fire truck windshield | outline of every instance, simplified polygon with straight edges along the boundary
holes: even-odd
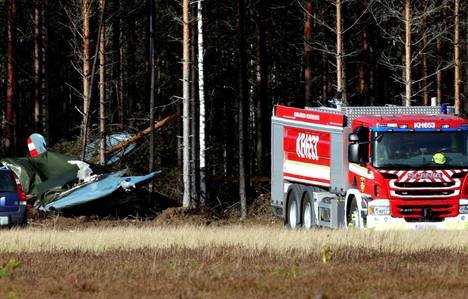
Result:
[[[413,132],[406,131],[402,132],[374,132],[373,135],[371,160],[374,167],[388,169],[436,169],[459,168],[468,168],[468,131],[417,131]]]

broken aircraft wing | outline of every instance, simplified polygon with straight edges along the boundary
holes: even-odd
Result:
[[[124,171],[120,171],[107,174],[101,175],[97,180],[71,189],[63,192],[53,201],[43,206],[39,207],[40,210],[47,211],[57,211],[74,207],[80,205],[108,196],[121,189],[127,191],[150,181],[160,173],[160,171],[153,172],[147,175],[141,176],[123,176]]]

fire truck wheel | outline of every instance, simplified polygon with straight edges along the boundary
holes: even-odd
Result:
[[[303,213],[302,217],[303,221],[303,228],[307,230],[310,230],[313,226],[313,207],[311,199],[307,196],[306,196],[304,205],[303,209]]]
[[[288,201],[287,216],[287,227],[291,229],[296,229],[299,223],[299,219],[298,214],[299,216],[298,209],[298,204],[297,199],[294,192],[290,192],[290,197]]]
[[[359,226],[359,212],[357,202],[355,198],[353,198],[350,203],[350,208],[347,217],[347,227],[350,228],[358,228]]]

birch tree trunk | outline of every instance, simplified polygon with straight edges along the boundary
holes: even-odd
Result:
[[[455,114],[460,115],[462,112],[462,107],[460,87],[461,87],[461,61],[460,30],[460,0],[454,0],[454,7],[455,5],[454,12],[455,16],[454,47],[454,98]]]
[[[405,31],[405,74],[404,80],[405,84],[405,103],[404,101],[405,106],[411,106],[411,95],[412,91],[411,89],[412,85],[411,72],[411,27],[412,23],[411,14],[411,0],[405,0],[405,11],[404,15]]]
[[[83,113],[88,113],[88,97],[90,85],[90,60],[89,62],[90,56],[90,12],[91,0],[83,0],[82,3],[83,30],[83,91]]]
[[[105,120],[105,112],[106,90],[106,69],[105,71],[106,58],[105,54],[106,50],[105,45],[106,39],[106,27],[104,19],[102,25],[100,32],[99,45],[99,124],[100,146],[99,154],[101,166],[106,164],[106,143]],[[100,13],[104,15],[105,5],[105,0],[100,0],[99,5]]]
[[[6,103],[6,139],[5,146],[7,153],[11,153],[16,147],[16,121],[14,105],[16,94],[16,81],[15,58],[15,50],[16,38],[15,34],[16,20],[16,0],[10,0],[7,2],[8,12],[7,37],[7,80]]]
[[[199,123],[198,104],[197,99],[198,95],[197,88],[198,83],[197,79],[196,60],[197,34],[195,26],[191,26],[190,56],[192,60],[190,66],[190,121],[190,139],[191,145],[190,149],[191,159],[191,199],[194,207],[198,207],[200,202],[199,182],[200,184],[199,175],[200,171],[199,160]],[[196,15],[197,12],[195,7],[191,7],[191,15]]]
[[[312,15],[313,11],[313,7],[312,0],[306,0],[304,4],[304,59],[304,98],[306,106],[310,106],[312,101],[313,92],[312,87],[312,82],[313,78],[312,71],[312,48],[310,44],[312,41],[313,19]]]
[[[199,182],[200,190],[200,205],[201,207],[205,206],[207,193],[206,184],[206,164],[205,155],[206,151],[205,138],[205,102],[204,79],[204,49],[203,42],[204,44],[203,36],[204,38],[203,29],[203,0],[199,0],[198,3],[197,10],[198,52],[198,81],[199,103],[199,172],[200,170],[199,176],[200,184]]]
[[[190,80],[189,76],[190,72],[190,23],[190,5],[189,0],[183,0],[183,117],[182,115],[183,123],[183,184],[184,188],[183,197],[183,207],[188,208],[192,206],[190,195],[190,153],[189,137],[190,129],[189,113],[190,95]]]

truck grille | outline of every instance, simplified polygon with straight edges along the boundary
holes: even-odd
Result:
[[[451,180],[426,182],[428,181],[402,181],[392,180],[389,182],[390,192],[391,196],[401,199],[411,200],[420,199],[424,198],[425,200],[444,199],[454,197],[459,195],[461,182],[459,179],[455,179]]]
[[[395,182],[395,186],[402,188],[434,188],[441,187],[445,188],[446,187],[450,187],[455,185],[455,182]]]
[[[458,201],[448,200],[442,200],[432,201],[429,203],[420,201],[416,202],[412,201],[394,200],[392,207],[392,217],[398,217],[408,219],[442,219],[448,217],[454,217],[458,215]]]
[[[443,219],[447,217],[454,217],[458,215],[461,179],[468,170],[466,169],[458,169],[452,170],[380,170],[384,177],[389,179],[389,189],[391,200],[391,213],[393,217],[405,218],[408,221],[435,221]]]
[[[428,189],[424,190],[414,190],[408,189],[406,190],[399,190],[395,191],[395,194],[402,196],[409,196],[407,197],[415,196],[419,197],[422,196],[450,196],[455,194],[455,190],[432,190]],[[432,198],[428,197],[428,200]]]

